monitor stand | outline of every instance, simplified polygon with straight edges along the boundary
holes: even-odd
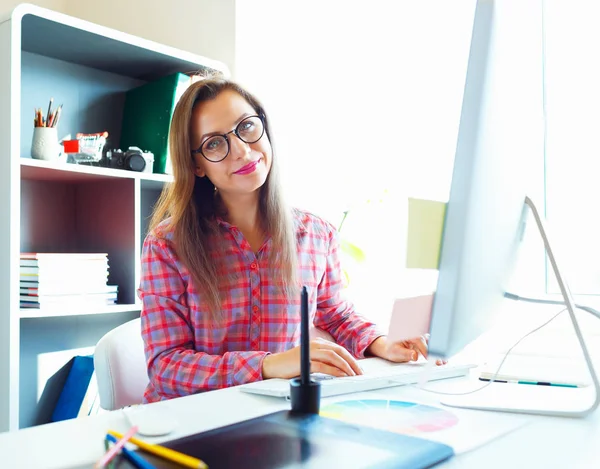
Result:
[[[483,410],[567,417],[584,417],[593,412],[598,406],[600,402],[600,384],[574,312],[575,308],[571,294],[558,266],[555,255],[550,245],[547,231],[535,205],[530,198],[526,196],[524,204],[533,214],[560,289],[591,377],[592,385],[584,388],[563,388],[557,387],[502,383],[492,383],[481,390],[469,394],[449,396],[444,396],[441,402],[445,406]]]

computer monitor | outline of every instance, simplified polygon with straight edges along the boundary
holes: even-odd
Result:
[[[533,177],[542,178],[543,174],[531,174],[536,157],[543,161],[542,66],[541,37],[536,35],[535,23],[540,21],[529,14],[530,23],[525,19],[508,22],[502,2],[479,0],[476,5],[450,193],[446,211],[440,255],[439,273],[432,311],[429,348],[432,355],[446,358],[455,354],[488,329],[498,311],[517,253],[524,226],[524,201],[527,194],[527,183]],[[530,43],[522,43],[528,37]]]
[[[442,403],[459,407],[525,413],[579,417],[594,411],[600,404],[600,385],[575,316],[572,298],[558,267],[545,230],[540,211],[527,196],[535,181],[543,178],[543,161],[544,129],[542,13],[538,2],[505,2],[490,0],[478,0],[476,5],[450,193],[445,216],[440,256],[438,280],[431,313],[429,350],[430,356],[447,358],[457,353],[487,330],[500,312],[507,286],[517,259],[527,220],[533,218],[532,228],[539,231],[570,316],[593,382],[589,399],[581,395],[558,403],[549,399],[544,386],[528,386],[493,383],[484,390],[443,397]],[[499,393],[497,386],[504,386]]]

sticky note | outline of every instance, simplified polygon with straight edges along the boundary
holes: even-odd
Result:
[[[429,332],[430,326],[431,313],[433,302],[433,294],[404,298],[397,298],[394,302],[392,314],[389,326],[388,335],[390,342],[397,342],[415,338],[425,334]]]
[[[445,215],[447,204],[443,202],[412,198],[408,198],[408,217],[407,246],[406,267],[420,269],[438,269]]]

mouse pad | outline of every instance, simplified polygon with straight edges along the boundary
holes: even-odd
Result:
[[[347,423],[315,415],[295,415],[285,410],[169,442],[162,445],[203,460],[212,469],[227,468],[266,469],[276,468],[283,469],[306,467],[314,468],[351,467],[356,469],[371,468],[383,468],[418,469],[430,467],[453,456],[453,449],[446,445],[427,440]],[[157,468],[181,468],[175,464],[143,452],[138,453]],[[122,456],[117,464],[117,468],[133,468]]]

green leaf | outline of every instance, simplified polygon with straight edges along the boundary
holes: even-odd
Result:
[[[365,254],[364,254],[363,250],[354,244],[344,239],[341,239],[340,243],[342,251],[347,254],[353,259],[358,262],[364,262],[366,258]]]

